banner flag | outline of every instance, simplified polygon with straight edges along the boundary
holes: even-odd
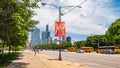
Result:
[[[61,37],[65,37],[66,35],[66,31],[65,24],[66,23],[62,22],[55,21],[54,26],[54,35],[58,37],[61,36]]]

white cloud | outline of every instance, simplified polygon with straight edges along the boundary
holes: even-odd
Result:
[[[117,17],[118,19],[118,17],[114,11],[114,8],[111,8],[110,6],[112,2],[112,0],[86,0],[88,1],[81,5],[83,7],[79,9],[77,8],[75,9],[69,13],[63,16],[62,17],[62,21],[65,21],[66,25],[67,32],[74,33],[72,34],[88,35],[92,33],[97,34],[104,34],[106,31],[108,27],[106,27],[107,24],[111,24]],[[32,18],[40,21],[40,25],[39,23],[38,27],[43,28],[45,28],[45,25],[49,23],[50,27],[53,27],[54,22],[58,17],[58,10],[55,8],[51,6],[52,7],[48,6],[46,6],[42,7],[42,5],[40,9],[36,9],[35,12],[38,14]],[[80,3],[85,0],[60,0],[61,4],[64,5],[62,4],[69,5],[76,5]],[[54,1],[55,0],[53,0],[50,2]],[[48,1],[46,0],[45,0],[46,2]],[[56,2],[52,2],[54,3]],[[40,6],[40,3],[39,4]]]

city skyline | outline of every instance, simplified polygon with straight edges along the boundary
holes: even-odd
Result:
[[[120,17],[119,14],[120,14],[119,10],[120,12],[120,1],[118,0],[107,0],[103,1],[99,0],[87,0],[84,4],[80,5],[83,7],[81,8],[77,8],[72,11],[69,13],[63,16],[62,17],[62,21],[64,21],[66,26],[66,33],[67,31],[66,35],[69,36],[73,37],[72,38],[72,41],[84,40],[89,36],[95,34],[105,34],[105,33],[110,25],[118,18]],[[54,26],[53,26],[55,21],[58,20],[58,10],[52,6],[47,5],[45,6],[41,6],[41,2],[38,3],[38,5],[42,8],[36,9],[33,10],[35,11],[37,15],[32,18],[39,21],[41,21],[39,22],[41,23],[36,26],[42,30],[45,30],[45,25],[48,24],[49,24],[50,28],[51,35],[53,38],[57,38],[54,35]],[[82,1],[77,0],[73,1],[74,0],[50,0],[52,1],[44,0],[44,1],[42,0],[42,2],[48,2],[52,3],[56,5],[60,5],[64,6],[69,5],[75,5],[79,4],[79,3],[84,0],[80,0]]]

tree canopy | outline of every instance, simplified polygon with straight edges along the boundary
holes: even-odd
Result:
[[[106,31],[106,36],[108,40],[109,45],[115,45],[113,44],[119,45],[120,43],[120,18],[118,19],[114,22],[112,24],[108,29],[107,33]]]
[[[28,33],[30,30],[30,28],[32,28],[39,22],[31,19],[33,17],[34,13],[31,9],[34,8],[38,8],[37,2],[38,4],[39,0],[1,0],[0,3],[0,38],[2,41],[2,45],[0,45],[1,46],[4,48],[4,46],[15,47],[15,48],[19,46],[18,45],[24,46],[25,44],[26,46],[26,42],[28,39]]]

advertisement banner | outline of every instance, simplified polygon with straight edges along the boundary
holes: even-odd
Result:
[[[61,37],[65,37],[66,35],[66,31],[65,24],[66,23],[62,22],[55,21],[54,26],[54,35],[58,37],[61,36]]]

